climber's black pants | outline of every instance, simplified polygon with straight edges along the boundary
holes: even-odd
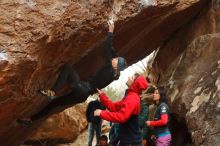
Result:
[[[63,67],[62,67],[58,77],[55,84],[54,85],[52,89],[56,93],[60,90],[63,85],[68,84],[71,86],[73,86],[77,84],[80,80],[80,79],[77,73],[72,68],[69,64],[64,64]]]
[[[43,109],[39,112],[32,116],[31,119],[34,121],[44,117],[50,114],[62,111],[63,110],[74,105],[85,101],[91,93],[93,90],[90,85],[89,82],[80,81],[78,76],[72,69],[69,65],[64,65],[64,66],[61,71],[53,89],[56,92],[67,82],[72,85],[72,89],[70,93],[63,96],[61,96],[57,97],[50,101],[50,103]],[[57,109],[60,111],[55,111],[53,110]]]

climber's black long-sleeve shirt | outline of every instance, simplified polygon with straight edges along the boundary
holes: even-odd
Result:
[[[114,76],[114,71],[112,67],[112,63],[111,62],[112,58],[116,57],[116,54],[113,48],[112,43],[113,38],[113,34],[112,32],[108,32],[107,39],[105,43],[104,50],[104,54],[105,62],[103,66],[99,69],[97,71],[93,76],[89,77],[88,82],[89,80],[91,87],[92,85],[93,91],[91,91],[91,95],[92,94],[96,92],[96,88],[101,89],[105,87],[110,84],[110,83],[116,79]]]

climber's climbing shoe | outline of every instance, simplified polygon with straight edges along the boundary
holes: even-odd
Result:
[[[49,97],[54,96],[55,96],[55,92],[53,90],[47,89],[49,90],[40,90],[40,93],[44,95]]]
[[[30,119],[26,118],[22,119],[17,119],[16,121],[18,124],[27,125],[27,126],[32,124],[34,122]]]

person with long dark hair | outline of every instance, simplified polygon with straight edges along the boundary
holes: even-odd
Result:
[[[157,87],[154,92],[154,97],[153,99],[157,107],[156,110],[154,114],[154,120],[152,121],[147,121],[146,124],[154,128],[153,130],[156,137],[156,146],[170,146],[171,140],[172,139],[170,131],[168,127],[169,115],[169,108],[167,104],[166,93],[164,87]]]

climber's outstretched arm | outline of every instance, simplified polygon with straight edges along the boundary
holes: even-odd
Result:
[[[105,60],[105,64],[111,64],[112,57],[113,58],[117,57],[116,56],[115,49],[114,51],[113,44],[113,39],[114,23],[110,21],[108,22],[109,28],[109,29],[107,37],[104,48],[104,54]]]

